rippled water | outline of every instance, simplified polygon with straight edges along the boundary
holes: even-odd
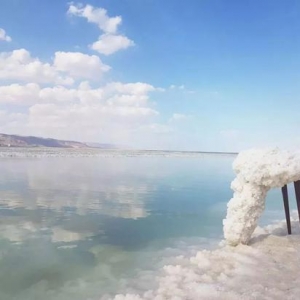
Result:
[[[234,176],[231,167],[234,156],[211,155],[201,155],[190,157],[128,157],[120,155],[116,157],[97,157],[1,158],[0,190],[0,300],[32,300],[39,299],[50,300],[87,299],[94,300],[133,290],[145,290],[155,284],[154,279],[161,266],[177,255],[192,253],[202,247],[211,247],[222,239],[222,221],[226,212],[226,204],[232,194],[230,183]],[[273,201],[268,201],[268,208],[262,222],[283,218],[281,194],[274,190],[270,195]]]

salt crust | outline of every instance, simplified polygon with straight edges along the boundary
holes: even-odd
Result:
[[[236,177],[230,186],[234,192],[233,198],[229,202],[227,206],[227,214],[226,218],[223,222],[224,228],[224,236],[226,240],[230,245],[247,244],[257,225],[258,220],[262,213],[265,207],[265,200],[267,192],[272,188],[285,186],[283,185],[296,181],[300,179],[300,155],[286,151],[281,151],[277,149],[260,150],[254,149],[241,152],[233,163],[233,168],[236,174]]]
[[[253,236],[248,245],[239,244],[235,247],[230,246],[224,242],[218,249],[210,251],[206,250],[199,251],[196,256],[189,258],[179,257],[176,264],[165,266],[163,270],[163,275],[156,277],[158,288],[144,292],[121,295],[117,295],[113,298],[102,297],[101,300],[111,299],[116,300],[231,300],[280,300],[284,299],[291,300],[299,299],[300,291],[300,238],[299,223],[297,218],[292,218],[292,224],[293,236],[286,236],[286,225],[284,221],[274,225],[256,229]]]

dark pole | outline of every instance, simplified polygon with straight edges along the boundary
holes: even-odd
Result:
[[[286,219],[288,234],[291,234],[291,227],[290,216],[289,205],[288,194],[287,185],[286,185],[282,187],[282,191],[284,206]]]
[[[298,210],[299,221],[300,223],[300,181],[295,181],[297,182],[294,182],[295,193],[296,197],[297,206]]]

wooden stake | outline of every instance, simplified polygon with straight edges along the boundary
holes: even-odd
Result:
[[[291,234],[291,225],[290,216],[289,205],[288,194],[287,185],[286,185],[282,187],[282,191],[284,206],[286,219],[288,234]],[[300,194],[299,192],[299,196],[300,198]],[[299,205],[298,208],[299,209]],[[299,210],[297,211],[299,212]],[[299,191],[300,193],[300,190]]]
[[[296,197],[297,206],[298,210],[299,221],[300,223],[300,181],[295,181],[297,182],[294,182],[295,193]]]

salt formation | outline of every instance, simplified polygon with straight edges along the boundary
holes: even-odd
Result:
[[[300,271],[299,265],[300,261],[299,225],[297,217],[292,217],[292,228],[296,235],[286,236],[285,221],[262,228],[256,228],[250,246],[240,244],[236,247],[225,245],[214,250],[201,250],[194,257],[178,256],[172,265],[163,266],[162,275],[156,277],[158,287],[152,290],[144,291],[132,291],[124,295],[120,294],[113,297],[102,297],[101,300],[202,300],[249,300],[266,299],[279,300],[283,299],[290,300],[299,300],[300,287],[299,283]]]
[[[263,150],[257,150],[255,149],[241,152],[234,162],[233,166],[234,170],[237,175],[231,185],[234,192],[233,198],[229,202],[227,208],[227,217],[223,220],[224,230],[224,236],[226,240],[230,245],[247,244],[257,225],[258,220],[264,210],[266,195],[270,188],[281,187],[293,181],[300,180],[300,155],[277,149]]]

